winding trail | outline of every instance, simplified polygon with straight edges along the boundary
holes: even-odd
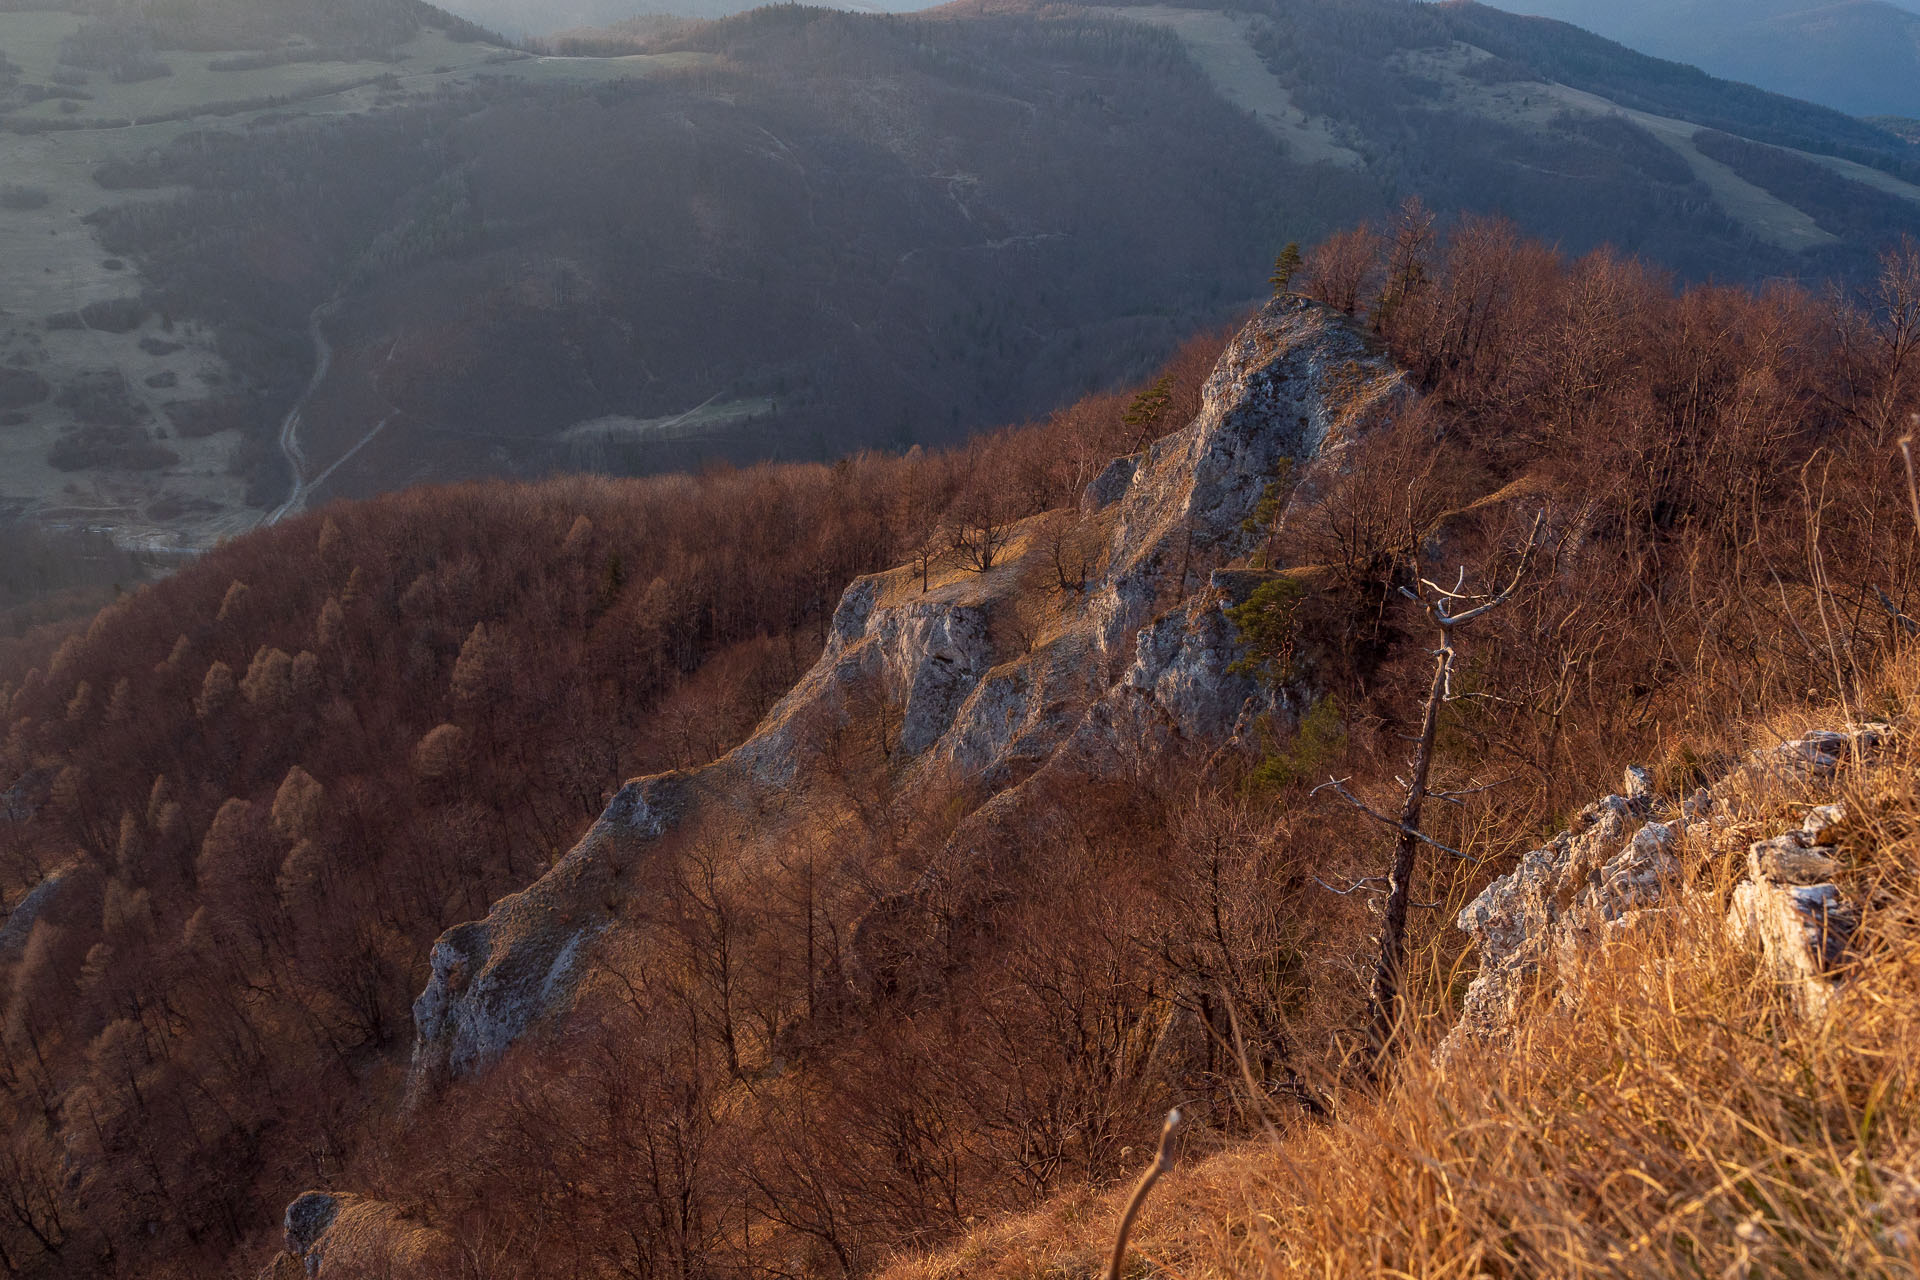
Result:
[[[286,499],[262,520],[262,526],[271,526],[303,508],[309,489],[305,476],[306,458],[299,442],[299,430],[304,409],[330,372],[334,349],[324,333],[323,322],[334,303],[330,301],[320,305],[310,314],[308,330],[315,352],[315,367],[305,391],[284,419],[278,438],[278,444],[292,476],[293,485]]]

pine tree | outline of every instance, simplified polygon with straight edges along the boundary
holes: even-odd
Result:
[[[1302,265],[1303,258],[1299,243],[1290,241],[1277,257],[1269,281],[1273,288],[1276,297],[1286,295],[1290,290],[1291,281]]]
[[[1123,424],[1133,431],[1132,449],[1137,452],[1149,442],[1157,432],[1163,418],[1171,407],[1172,391],[1172,378],[1168,375],[1162,377],[1135,397],[1123,415]]]

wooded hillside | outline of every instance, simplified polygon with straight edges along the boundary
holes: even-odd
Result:
[[[850,983],[839,958],[862,919],[934,863],[976,783],[888,784],[888,708],[849,709],[831,828],[770,865],[732,866],[724,832],[674,843],[629,890],[651,922],[620,969],[628,995],[512,1050],[496,1069],[399,1115],[407,1016],[433,935],[543,872],[628,774],[702,762],[739,739],[813,656],[849,577],[925,554],[945,576],[977,570],[985,494],[1003,519],[1056,509],[1066,556],[1086,482],[1191,414],[1216,340],[1189,349],[1158,393],[1101,400],[956,452],[668,478],[426,490],[322,511],[225,547],[6,673],[5,994],[7,1154],[0,1166],[0,1250],[27,1275],[200,1275],[264,1261],[288,1197],[314,1184],[363,1192],[369,1249],[407,1237],[462,1275],[866,1273],[986,1216],[1128,1174],[1170,1100],[1194,1108],[1202,1148],[1255,1133],[1276,1105],[1308,1117],[1340,1070],[1363,1001],[1368,895],[1331,891],[1380,873],[1378,827],[1314,787],[1332,775],[1363,796],[1387,793],[1431,673],[1430,638],[1397,589],[1417,570],[1491,583],[1512,566],[1514,513],[1546,512],[1551,537],[1518,597],[1465,638],[1440,740],[1444,778],[1467,798],[1434,821],[1434,838],[1483,859],[1423,872],[1418,901],[1455,902],[1639,759],[1676,795],[1725,748],[1728,724],[1869,689],[1868,671],[1909,634],[1920,565],[1899,451],[1920,377],[1920,248],[1894,252],[1869,298],[1690,287],[1616,256],[1561,257],[1493,220],[1439,234],[1414,204],[1389,223],[1334,236],[1311,251],[1296,285],[1359,323],[1409,371],[1421,398],[1359,438],[1352,465],[1246,566],[1268,583],[1233,614],[1245,660],[1312,710],[1250,760],[1166,758],[1124,786],[1044,791],[996,839],[993,880],[945,886],[955,931],[899,945],[940,983],[887,989]],[[1060,554],[994,626],[1007,650],[1077,595]],[[1224,1036],[1171,1075],[1141,1050],[1149,1029],[1176,1015]],[[1448,973],[1459,944],[1436,912],[1417,921],[1418,972]],[[1433,980],[1417,999],[1444,1012],[1453,989]]]

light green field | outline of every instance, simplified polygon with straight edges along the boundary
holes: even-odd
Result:
[[[1838,243],[1838,238],[1818,226],[1810,215],[1740,176],[1732,168],[1704,154],[1692,143],[1700,125],[1627,108],[1605,98],[1558,83],[1532,82],[1485,83],[1464,73],[1473,63],[1493,56],[1485,51],[1462,43],[1448,49],[1405,57],[1409,66],[1438,82],[1451,105],[1466,107],[1495,120],[1541,127],[1563,111],[1595,116],[1621,116],[1640,126],[1683,159],[1723,212],[1760,238],[1792,252]],[[1807,159],[1834,166],[1848,163],[1798,152]],[[1906,185],[1883,175],[1886,181]]]
[[[57,387],[87,370],[118,369],[161,426],[163,405],[218,394],[230,377],[211,335],[184,325],[163,333],[156,318],[129,335],[47,327],[46,319],[99,301],[140,295],[144,284],[131,262],[114,269],[84,218],[123,199],[155,199],[155,191],[116,193],[96,185],[91,174],[108,160],[138,158],[195,129],[243,129],[267,112],[316,118],[389,109],[397,100],[488,74],[556,84],[653,76],[710,62],[704,55],[575,59],[529,57],[427,31],[396,50],[397,61],[326,61],[235,71],[214,70],[212,63],[231,54],[163,52],[172,76],[125,86],[94,72],[80,88],[93,97],[68,115],[52,100],[13,112],[10,119],[59,121],[59,131],[20,134],[0,127],[0,185],[28,185],[50,197],[39,210],[0,210],[0,363],[33,369]],[[28,411],[25,424],[0,427],[0,508],[18,505],[42,520],[110,529],[127,545],[198,548],[247,530],[266,517],[243,503],[244,485],[225,473],[235,436],[163,441],[182,461],[160,472],[59,472],[45,461],[48,449],[72,423],[71,415],[49,401]],[[58,67],[59,44],[83,23],[73,14],[0,12],[0,48],[32,84],[47,84]],[[148,510],[161,497],[195,509],[157,519]],[[157,337],[182,349],[156,357],[139,344]],[[336,460],[300,456],[309,479]],[[229,104],[278,98],[272,107],[236,111]],[[175,387],[149,388],[147,378],[172,373]]]
[[[1286,145],[1289,154],[1302,163],[1324,163],[1347,169],[1363,169],[1366,160],[1337,137],[1329,121],[1308,115],[1295,106],[1288,88],[1269,69],[1251,42],[1250,20],[1245,15],[1161,6],[1142,6],[1116,10],[1116,15],[1174,31],[1221,95],[1250,114]]]

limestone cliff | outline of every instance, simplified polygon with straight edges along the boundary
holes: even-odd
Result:
[[[1157,766],[1179,754],[1254,750],[1262,724],[1284,729],[1298,698],[1234,670],[1239,645],[1226,612],[1266,576],[1236,568],[1264,537],[1251,520],[1278,477],[1289,476],[1299,501],[1309,501],[1355,439],[1403,406],[1409,393],[1393,364],[1343,316],[1296,298],[1270,303],[1225,350],[1192,423],[1104,470],[1076,509],[1035,517],[1004,530],[1005,547],[984,572],[948,562],[923,577],[908,566],[856,580],[844,591],[820,658],[742,746],[705,768],[630,781],[576,846],[530,887],[495,904],[485,919],[448,930],[431,950],[431,978],[414,1005],[416,1034],[408,1092],[417,1101],[486,1067],[518,1039],[561,1022],[623,942],[651,923],[650,879],[675,841],[722,840],[732,862],[774,857],[798,835],[831,848],[847,806],[848,734],[878,767],[860,778],[896,797],[959,796],[970,809],[923,878],[875,905],[838,961],[856,996],[907,978],[890,969],[889,931],[931,929],[942,886],[970,867],[977,885],[1036,789],[1052,777],[1107,778]],[[325,1275],[364,1251],[392,1212],[370,1202],[314,1191],[288,1210],[288,1250],[275,1265]],[[1064,538],[1088,564],[1081,581],[1061,581],[1056,554]],[[357,1224],[352,1248],[331,1242],[343,1223]],[[403,1230],[395,1237],[417,1252],[426,1236]]]
[[[1732,939],[1753,951],[1791,1005],[1810,1017],[1824,1012],[1840,990],[1848,943],[1858,919],[1858,907],[1837,884],[1844,867],[1838,844],[1847,820],[1845,805],[1830,803],[1836,774],[1844,765],[1871,771],[1892,739],[1892,730],[1883,723],[1820,731],[1749,754],[1711,784],[1678,801],[1657,794],[1647,769],[1629,768],[1623,790],[1582,810],[1572,827],[1523,856],[1517,869],[1493,882],[1459,915],[1458,926],[1473,937],[1480,967],[1442,1054],[1470,1039],[1502,1040],[1516,1033],[1525,999],[1537,984],[1552,984],[1584,954],[1621,939],[1688,894],[1704,890],[1712,861],[1724,857],[1745,871],[1732,893],[1725,924]],[[1797,814],[1800,820],[1782,830],[1781,814]]]
[[[1232,341],[1207,385],[1197,419],[1096,480],[1078,512],[1038,517],[1009,529],[1005,551],[985,573],[948,565],[925,582],[907,567],[861,579],[846,589],[820,659],[743,746],[704,769],[629,783],[583,840],[532,887],[497,904],[485,920],[449,930],[433,949],[431,981],[417,1001],[412,1090],[428,1090],[481,1067],[533,1026],[566,1010],[604,937],[645,916],[644,895],[629,895],[650,849],[665,835],[732,825],[736,856],[749,858],[790,829],[828,773],[838,731],[860,717],[882,723],[891,784],[904,791],[930,779],[963,780],[980,806],[955,839],[954,858],[989,836],[991,815],[1015,802],[1020,786],[1043,768],[1104,772],[1178,744],[1209,751],[1249,743],[1258,718],[1293,714],[1286,701],[1233,670],[1234,632],[1223,611],[1241,583],[1220,570],[1257,544],[1248,520],[1287,462],[1307,493],[1314,468],[1335,467],[1355,434],[1394,409],[1407,394],[1399,373],[1358,330],[1330,311],[1295,298],[1271,303]],[[1047,545],[1064,523],[1093,554],[1094,571],[1080,590],[1047,587]]]

